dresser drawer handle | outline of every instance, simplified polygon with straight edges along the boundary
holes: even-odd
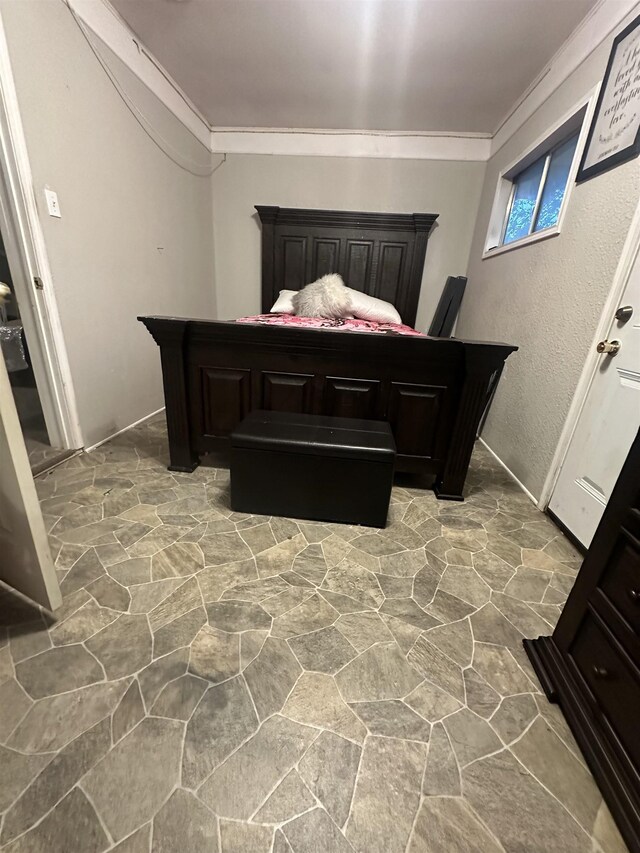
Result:
[[[596,665],[592,666],[592,671],[595,677],[601,679],[605,679],[609,677],[609,672],[606,668]]]
[[[636,603],[640,604],[640,590],[634,589],[630,589],[628,592],[629,596],[632,600],[635,604]]]

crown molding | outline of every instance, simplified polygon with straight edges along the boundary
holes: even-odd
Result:
[[[383,213],[348,211],[334,211],[322,209],[284,208],[277,206],[255,205],[255,209],[258,213],[262,223],[291,225],[318,226],[335,225],[339,227],[360,227],[364,229],[370,229],[424,232],[429,233],[439,214],[414,213],[410,214],[394,213]]]
[[[640,9],[639,0],[599,0],[566,40],[542,71],[503,118],[494,132],[491,145],[491,157],[497,152],[562,84],[620,25],[629,16]]]
[[[472,161],[485,161],[489,158],[490,135],[468,133],[411,133],[401,132],[274,128],[213,128],[172,77],[155,58],[107,0],[63,0],[92,32],[135,74],[194,136],[212,153],[351,157]]]
[[[379,132],[371,131],[282,129],[278,128],[213,128],[211,146],[213,153],[348,157],[474,161],[486,161],[489,156],[491,139],[489,135],[476,134]]]
[[[606,40],[633,11],[640,9],[639,0],[600,0],[572,33],[543,70],[504,117],[493,134],[365,131],[286,128],[248,128],[212,127],[171,76],[151,54],[107,0],[64,0],[82,20],[156,96],[193,135],[212,153],[434,160],[484,162],[494,155],[595,49]]]
[[[175,117],[210,151],[211,142],[211,128],[207,121],[175,81],[146,48],[113,7],[105,0],[63,0],[92,32],[119,58],[140,81],[146,85]]]

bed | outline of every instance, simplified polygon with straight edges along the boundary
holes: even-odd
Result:
[[[170,453],[170,470],[191,472],[208,452],[229,452],[231,431],[253,409],[387,420],[391,424],[397,447],[396,471],[426,475],[439,498],[460,501],[479,422],[496,376],[515,345],[434,338],[413,334],[383,334],[262,324],[257,318],[243,318],[243,322],[145,316],[140,318],[160,348]],[[395,304],[405,324],[414,327],[429,235],[437,218],[437,214],[390,214],[256,207],[262,226],[262,313],[267,314],[282,289],[297,290],[327,272],[339,272],[349,286]]]

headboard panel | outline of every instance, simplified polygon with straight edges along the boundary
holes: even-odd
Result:
[[[282,289],[298,290],[326,273],[339,272],[348,286],[393,303],[406,324],[415,325],[428,237],[438,214],[394,214],[281,208],[272,206],[256,206],[262,225],[262,312],[268,312]]]

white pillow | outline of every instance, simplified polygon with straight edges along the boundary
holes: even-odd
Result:
[[[352,315],[357,318],[377,322],[387,322],[401,324],[402,320],[398,312],[392,304],[380,299],[347,287],[350,298]],[[293,298],[299,291],[281,290],[278,298],[270,310],[271,313],[295,314]]]
[[[297,292],[292,290],[281,290],[278,298],[270,310],[270,313],[294,314],[293,297]]]
[[[396,308],[390,303],[380,299],[350,288],[346,288],[349,292],[351,303],[351,310],[355,318],[376,322],[401,324],[402,320]]]

